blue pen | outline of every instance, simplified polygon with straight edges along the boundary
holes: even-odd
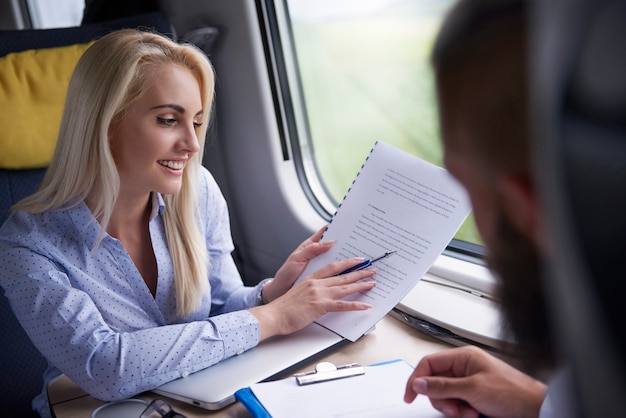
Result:
[[[368,259],[337,274],[334,276],[337,276],[364,269],[370,267],[373,263],[383,259],[397,252],[396,250],[392,251],[387,251],[382,255],[373,259]]]

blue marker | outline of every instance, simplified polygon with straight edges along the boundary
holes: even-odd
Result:
[[[374,263],[387,257],[397,252],[396,250],[392,251],[387,251],[382,255],[376,258],[372,259],[368,259],[337,274],[334,276],[337,276],[364,269],[370,267]]]

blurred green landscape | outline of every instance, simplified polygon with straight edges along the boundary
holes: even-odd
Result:
[[[402,9],[381,15],[338,19],[292,22],[307,114],[312,140],[311,147],[319,174],[325,186],[336,202],[341,200],[376,140],[382,140],[442,167],[442,152],[440,142],[433,79],[429,61],[430,51],[440,23],[443,12],[440,6],[429,13],[406,13]],[[471,214],[454,238],[481,245]]]

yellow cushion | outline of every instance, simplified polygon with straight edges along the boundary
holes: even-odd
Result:
[[[93,42],[90,43],[12,53],[0,58],[0,168],[9,169],[41,168],[48,165],[53,153],[58,133],[69,80],[78,60],[82,54]]]

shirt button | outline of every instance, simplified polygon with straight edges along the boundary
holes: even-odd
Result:
[[[186,370],[182,372],[182,377],[185,378],[189,376],[190,372],[187,370]]]
[[[239,349],[241,350],[237,351],[236,355],[240,355],[244,353],[244,350],[243,349]]]

